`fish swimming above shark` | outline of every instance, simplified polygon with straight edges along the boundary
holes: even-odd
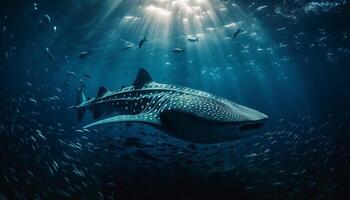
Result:
[[[236,140],[250,135],[263,126],[268,116],[257,111],[212,94],[202,91],[184,87],[154,82],[148,72],[142,67],[131,87],[125,87],[117,91],[109,91],[104,87],[100,87],[95,98],[86,99],[81,88],[79,92],[76,106],[78,121],[81,122],[86,110],[92,111],[94,120],[108,114],[110,117],[97,121],[86,126],[83,128],[88,128],[102,125],[120,123],[139,123],[148,124],[162,130],[170,135],[183,140],[198,143],[215,143]]]
[[[138,47],[141,48],[143,48],[141,47],[145,44],[144,43],[148,41],[146,37],[146,36],[141,40],[140,39],[139,43]]]

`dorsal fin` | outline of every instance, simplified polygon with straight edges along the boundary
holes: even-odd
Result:
[[[133,86],[137,87],[141,87],[146,84],[152,82],[152,79],[150,75],[149,74],[146,69],[142,68],[141,68],[138,72],[137,76],[133,84]]]
[[[109,91],[104,87],[100,87],[98,91],[97,98],[100,97],[101,97]]]

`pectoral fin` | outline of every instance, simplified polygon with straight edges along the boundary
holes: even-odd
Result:
[[[84,127],[85,128],[89,128],[95,126],[108,124],[115,123],[123,123],[128,122],[143,123],[148,124],[160,127],[162,127],[162,126],[161,122],[152,115],[146,114],[140,114],[136,115],[120,115],[104,119],[90,124]]]

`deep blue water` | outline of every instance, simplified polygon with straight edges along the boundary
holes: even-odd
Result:
[[[278,1],[163,0],[109,0],[105,1],[81,0],[38,1],[2,0],[0,4],[0,77],[1,92],[0,119],[0,199],[252,199],[349,199],[348,191],[350,168],[349,142],[350,86],[350,14],[349,3],[345,0],[321,1],[297,0],[292,2]],[[75,105],[78,88],[83,86],[87,96],[96,96],[98,88],[102,85],[114,91],[132,83],[141,67],[146,68],[157,82],[180,85],[203,90],[266,113],[270,118],[263,128],[254,136],[236,141],[208,145],[191,143],[177,139],[149,126],[140,124],[120,124],[112,127],[83,130],[82,126],[94,120],[88,115],[81,124],[77,122],[75,110],[68,107]],[[140,50],[137,43],[146,36],[148,40]],[[173,48],[184,48],[184,53],[174,54]],[[189,37],[198,38],[198,42],[188,42]],[[237,29],[241,30],[237,37],[233,36]],[[83,52],[89,52],[85,57],[78,56]]]

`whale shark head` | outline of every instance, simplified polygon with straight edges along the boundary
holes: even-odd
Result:
[[[268,117],[264,114],[255,110],[232,102],[221,98],[211,98],[187,95],[182,95],[169,102],[171,108],[169,108],[160,114],[160,118],[163,125],[169,129],[171,133],[176,133],[176,136],[185,140],[200,143],[213,143],[229,141],[240,139],[251,135],[257,132],[264,124]]]

